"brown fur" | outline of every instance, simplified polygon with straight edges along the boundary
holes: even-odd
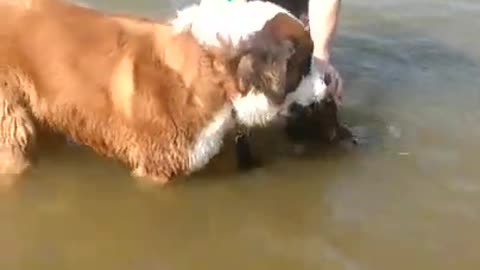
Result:
[[[35,142],[35,130],[32,118],[55,131],[68,134],[77,142],[88,145],[103,155],[117,158],[127,163],[139,175],[148,175],[165,179],[176,173],[187,169],[187,149],[200,129],[237,89],[233,75],[214,67],[213,62],[223,60],[201,48],[189,33],[173,36],[168,26],[150,23],[145,20],[135,20],[124,17],[108,17],[96,11],[71,5],[60,1],[34,0],[34,8],[17,5],[9,5],[10,1],[0,1],[0,15],[7,21],[0,26],[0,119],[1,171],[5,173],[17,173],[26,168],[28,152]]]
[[[28,167],[30,154],[36,143],[36,125],[68,136],[78,143],[89,146],[101,155],[118,159],[128,165],[136,176],[148,176],[162,182],[189,169],[188,152],[196,136],[212,118],[213,114],[238,95],[244,95],[253,83],[264,82],[262,89],[274,89],[277,102],[282,102],[286,92],[280,87],[269,87],[282,75],[270,65],[256,58],[257,49],[253,47],[233,57],[229,51],[201,47],[189,32],[173,35],[171,27],[166,24],[155,23],[147,19],[123,15],[108,15],[92,9],[81,7],[59,0],[0,0],[0,94],[0,173],[20,173]],[[272,60],[287,59],[284,52],[266,53],[267,57],[274,56]],[[277,41],[281,41],[283,31],[275,30],[274,35]]]
[[[271,33],[278,40],[289,40],[293,45],[293,57],[290,58],[287,66],[286,81],[285,87],[287,92],[295,91],[303,76],[310,72],[313,49],[314,45],[309,33],[302,25],[294,21],[286,14],[278,14],[265,25],[265,33]]]
[[[280,104],[287,93],[295,91],[302,78],[310,71],[313,48],[313,42],[308,31],[299,23],[291,18],[291,16],[284,13],[280,13],[265,23],[263,29],[252,38],[245,47],[251,52],[248,67],[248,71],[251,76],[240,76],[244,78],[250,78],[249,84],[262,83],[256,88],[261,89],[268,89],[265,93],[270,98]]]

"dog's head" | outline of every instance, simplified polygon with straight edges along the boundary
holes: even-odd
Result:
[[[234,101],[234,107],[238,120],[242,123],[249,126],[266,124],[281,113],[289,114],[289,105],[298,102],[308,99],[315,99],[314,93],[297,92],[300,84],[310,71],[313,43],[310,37],[301,24],[289,15],[284,13],[279,13],[266,23],[262,29],[251,35],[248,39],[240,41],[236,51],[237,55],[232,62],[239,83],[239,87],[243,95]]]
[[[265,125],[281,114],[287,116],[291,113],[292,106],[308,106],[323,99],[326,91],[326,87],[320,74],[316,74],[312,66],[313,42],[308,32],[302,22],[287,11],[280,7],[271,3],[259,1],[212,5],[198,5],[182,11],[183,16],[178,17],[173,24],[180,29],[190,29],[199,42],[206,45],[220,48],[231,53],[229,68],[237,80],[240,94],[232,99],[234,110],[238,121],[246,126]]]

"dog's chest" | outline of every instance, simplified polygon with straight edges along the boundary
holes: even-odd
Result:
[[[197,136],[191,149],[189,160],[190,164],[189,168],[189,172],[194,172],[206,166],[210,159],[220,152],[220,150],[223,144],[223,140],[228,130],[234,127],[234,120],[232,116],[232,105],[226,105],[220,110],[213,117]]]

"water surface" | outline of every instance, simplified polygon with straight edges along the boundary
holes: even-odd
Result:
[[[14,188],[0,194],[0,269],[11,270],[66,269],[221,270],[309,269],[374,270],[416,269],[423,270],[480,269],[480,168],[478,164],[480,129],[480,42],[478,38],[480,3],[476,0],[445,1],[441,0],[344,0],[340,27],[333,57],[346,81],[346,96],[342,116],[362,138],[364,144],[356,149],[319,149],[315,155],[303,158],[279,155],[264,168],[245,174],[235,173],[226,161],[217,161],[205,172],[177,185],[159,190],[141,188],[128,176],[128,172],[117,164],[97,157],[88,150],[74,147],[60,148],[45,156],[27,178]],[[90,1],[92,5],[107,9],[126,10],[162,17],[175,10],[159,1]]]

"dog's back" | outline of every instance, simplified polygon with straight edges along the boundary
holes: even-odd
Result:
[[[0,160],[0,172],[17,173],[25,168],[23,164],[36,138],[34,120],[41,126],[68,136],[81,144],[88,145],[100,154],[120,159],[135,170],[135,174],[168,177],[172,174],[201,166],[206,159],[201,156],[200,163],[190,162],[189,152],[199,134],[209,123],[217,112],[223,117],[219,135],[230,125],[231,115],[229,101],[240,94],[233,75],[227,70],[225,57],[213,50],[207,52],[190,33],[174,34],[171,26],[154,22],[140,17],[117,14],[109,14],[57,0],[32,0],[24,5],[0,0],[0,15],[5,21],[0,26],[0,156],[9,163]],[[221,143],[216,143],[209,153],[215,154]]]
[[[75,103],[80,107],[87,108],[95,107],[100,110],[108,110],[108,91],[103,91],[109,88],[114,70],[127,53],[134,51],[139,44],[147,44],[139,42],[142,38],[147,39],[152,29],[151,24],[130,18],[107,16],[91,9],[71,5],[70,3],[56,0],[30,0],[31,6],[13,5],[8,1],[0,2],[1,17],[6,19],[6,23],[2,23],[0,27],[0,33],[2,41],[0,47],[0,68],[17,72],[18,77],[24,76],[34,85],[20,88],[25,90],[30,89],[34,92],[25,93],[32,103],[36,102],[36,97],[41,97],[44,102],[68,103],[75,99]],[[41,108],[31,103],[33,108]],[[38,116],[44,115],[38,111]]]
[[[108,15],[98,11],[59,0],[32,0],[28,1],[0,0],[0,16],[3,20],[0,28],[0,106],[5,109],[0,116],[18,123],[18,132],[23,134],[0,135],[0,148],[4,144],[10,144],[8,137],[14,138],[27,137],[19,148],[26,148],[31,141],[30,137],[35,137],[33,125],[28,115],[33,115],[34,119],[56,131],[69,131],[68,135],[107,154],[124,155],[123,150],[107,149],[107,144],[123,147],[122,143],[129,143],[118,139],[122,136],[129,137],[119,127],[132,113],[134,78],[134,63],[138,58],[137,51],[151,52],[153,24],[141,18]]]

